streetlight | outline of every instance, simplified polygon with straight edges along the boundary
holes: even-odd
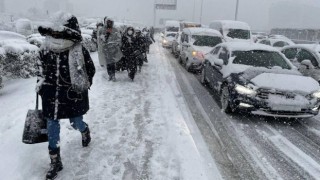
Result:
[[[238,10],[239,4],[239,0],[237,0],[236,7],[235,17],[235,21],[237,21],[238,17]]]

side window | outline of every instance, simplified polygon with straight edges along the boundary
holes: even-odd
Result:
[[[287,57],[287,58],[291,60],[295,59],[298,51],[296,48],[289,48],[291,49],[286,49],[281,52]]]
[[[290,45],[286,42],[283,41],[279,41],[275,43],[274,42],[273,47],[282,47]]]
[[[185,36],[185,42],[189,43],[189,37],[186,33]]]
[[[213,55],[218,55],[219,51],[221,47],[220,46],[215,48],[211,51],[212,56]]]
[[[224,65],[227,65],[228,64],[229,54],[227,49],[226,48],[222,48],[219,55],[219,59],[222,59],[224,61]]]
[[[260,44],[271,45],[270,41],[268,40],[264,40],[260,41]]]
[[[300,63],[304,60],[310,60],[313,65],[314,66],[318,66],[318,63],[316,59],[313,54],[306,50],[302,49],[301,50],[298,54],[297,59],[299,63],[300,61]]]
[[[184,33],[182,33],[181,36],[181,41],[183,44],[184,40]]]

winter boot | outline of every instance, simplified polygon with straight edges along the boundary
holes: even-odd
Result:
[[[87,147],[91,141],[90,131],[88,126],[87,126],[84,132],[81,133],[82,137],[82,145],[83,147]]]
[[[52,180],[56,178],[58,174],[58,172],[62,170],[63,168],[63,166],[61,160],[60,153],[60,149],[59,149],[54,152],[49,150],[49,151],[51,162],[49,171],[48,171],[46,176],[46,180]]]

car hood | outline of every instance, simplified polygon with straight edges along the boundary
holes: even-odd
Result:
[[[316,81],[312,78],[298,75],[290,74],[282,74],[278,73],[264,72],[266,73],[262,73],[251,79],[251,82],[256,86],[260,88],[274,89],[275,90],[285,91],[300,92],[304,94],[311,94],[311,93],[319,90],[320,88],[318,82]]]

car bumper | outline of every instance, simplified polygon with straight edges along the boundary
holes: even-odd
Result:
[[[255,115],[268,116],[275,117],[296,118],[309,118],[315,116],[319,113],[319,108],[320,104],[319,101],[313,102],[312,104],[311,100],[309,105],[302,106],[304,105],[299,106],[292,104],[288,104],[280,106],[275,110],[273,106],[272,108],[267,101],[256,97],[250,97],[243,95],[237,95],[236,99],[235,97],[234,103],[237,109],[251,113]]]
[[[189,65],[189,69],[199,71],[197,70],[202,70],[203,66],[203,62],[200,60],[196,58],[193,58],[193,60],[189,62],[188,67]]]

